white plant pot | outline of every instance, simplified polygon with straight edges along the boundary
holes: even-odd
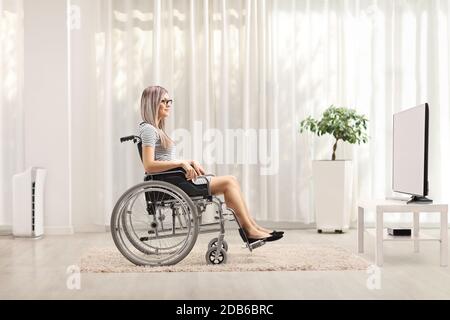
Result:
[[[339,160],[333,161],[313,161],[314,197],[315,213],[317,228],[318,232],[327,231],[337,232],[344,231],[349,229],[350,221],[352,198],[352,160]]]

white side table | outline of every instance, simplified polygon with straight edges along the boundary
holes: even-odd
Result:
[[[365,230],[364,221],[364,214],[370,209],[374,209],[376,213],[376,220],[375,239],[376,237],[375,259],[376,265],[381,267],[383,264],[383,241],[414,241],[414,251],[419,253],[419,241],[440,241],[440,264],[444,267],[448,265],[448,205],[439,203],[427,204],[420,204],[414,203],[408,204],[404,201],[392,200],[372,200],[370,201],[361,201],[358,205],[358,253],[364,253],[364,234]],[[402,214],[409,213],[413,213],[413,233],[411,237],[399,236],[389,236],[384,229],[383,217],[386,212]],[[420,233],[419,216],[421,212],[425,213],[436,212],[440,212],[440,238],[434,238]]]

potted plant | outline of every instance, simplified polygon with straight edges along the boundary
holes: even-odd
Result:
[[[349,228],[352,199],[352,160],[336,160],[336,152],[339,141],[355,144],[368,143],[368,137],[366,133],[368,120],[366,116],[358,114],[356,110],[332,105],[323,114],[321,120],[316,120],[310,116],[300,122],[300,132],[309,131],[318,135],[322,136],[327,134],[333,136],[334,140],[332,151],[331,160],[316,160],[313,162],[314,192],[314,198],[317,231],[320,233],[324,230],[342,233],[342,231]]]

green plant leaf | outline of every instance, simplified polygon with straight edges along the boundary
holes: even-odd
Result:
[[[320,120],[317,120],[309,116],[300,123],[300,132],[309,131],[318,135],[321,136],[328,134],[334,137],[336,141],[342,140],[351,144],[356,144],[367,143],[369,138],[366,133],[368,120],[366,116],[358,114],[356,110],[343,107],[337,107],[332,105],[325,110]]]

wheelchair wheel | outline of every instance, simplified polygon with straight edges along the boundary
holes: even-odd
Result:
[[[215,247],[210,247],[205,255],[206,261],[209,264],[217,265],[220,264],[225,264],[227,260],[227,252],[223,249],[222,248],[218,250],[217,249],[219,248]]]
[[[218,238],[216,238],[218,237],[214,238],[210,241],[208,245],[208,249],[213,247],[217,247],[218,245]],[[226,241],[224,240],[222,240],[222,249],[225,249],[223,250],[228,251],[228,245]]]
[[[163,181],[149,181],[136,185],[128,190],[120,197],[115,206],[111,218],[111,231],[113,239],[118,249],[128,260],[137,265],[155,266],[172,265],[178,263],[188,255],[195,243],[199,232],[199,227],[196,207],[186,193],[174,185]]]

